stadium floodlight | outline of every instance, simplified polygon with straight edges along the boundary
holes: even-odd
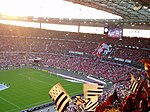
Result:
[[[133,8],[133,10],[137,11],[140,10],[143,6],[137,2],[136,2]]]

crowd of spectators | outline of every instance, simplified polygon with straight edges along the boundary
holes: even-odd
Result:
[[[119,47],[115,47],[113,50],[112,54],[109,56],[120,58],[126,59],[130,60],[137,61],[140,59],[141,59],[145,57],[150,57],[149,51],[150,53],[150,51],[146,50],[136,49],[132,49]]]
[[[111,89],[115,88],[117,91],[120,98],[121,102],[127,95],[126,91],[128,91],[130,82],[129,81],[130,77],[129,73],[137,74],[136,76],[144,77],[146,73],[142,70],[139,70],[133,67],[124,65],[119,65],[116,63],[110,62],[106,62],[102,61],[102,57],[98,58],[92,54],[95,50],[98,47],[99,43],[106,43],[112,45],[112,49],[111,53],[107,55],[108,56],[104,58],[111,57],[116,58],[127,59],[133,61],[138,61],[144,58],[150,58],[150,39],[133,37],[135,38],[125,37],[121,38],[123,39],[118,39],[108,38],[104,35],[91,34],[79,33],[68,32],[50,31],[42,29],[38,29],[25,27],[20,27],[8,25],[0,25],[0,40],[0,67],[19,66],[23,64],[30,64],[34,63],[34,59],[38,58],[40,59],[38,64],[57,68],[71,71],[75,72],[79,72],[85,75],[92,75],[111,81],[114,85],[110,90],[105,93],[111,93]],[[103,102],[108,98],[109,94],[103,94]],[[75,53],[70,53],[71,50]]]

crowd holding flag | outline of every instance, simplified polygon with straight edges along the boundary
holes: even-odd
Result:
[[[114,93],[109,96],[105,102],[104,102],[96,108],[95,112],[108,112],[109,107],[110,108],[113,108],[114,104],[114,103],[118,103],[117,105],[119,105],[119,103],[118,101],[119,101],[117,93],[116,89],[115,91],[114,89]],[[119,108],[115,109],[116,110],[119,110],[117,109]],[[113,111],[115,112],[117,111]],[[119,106],[117,106],[117,107],[118,107]],[[111,112],[111,111],[110,110],[110,112]]]
[[[138,88],[137,93],[136,91],[134,102],[133,102],[135,107],[133,108],[137,108],[137,107],[140,102],[141,98],[144,85],[145,81],[146,80],[142,80],[139,85]]]
[[[82,105],[82,107],[83,107],[85,111],[92,112],[94,112],[99,103],[99,98],[98,100],[99,95],[102,95],[103,93],[104,86],[102,85],[100,85],[96,83],[93,83],[89,84],[83,84],[84,92],[84,98],[79,97],[81,96],[76,96],[75,101],[74,99],[74,103],[79,104],[77,105]],[[60,83],[58,83],[55,85],[50,89],[49,94],[53,100],[56,106],[56,109],[60,112],[64,112],[65,108],[66,110],[67,108],[72,101],[68,94],[64,89]]]
[[[150,111],[150,105],[148,105],[148,102],[145,98],[149,98],[149,100],[150,100],[150,88],[149,88],[147,79],[149,79],[149,78],[150,75],[148,71],[147,78],[144,79],[136,79],[133,74],[129,74],[131,75],[131,82],[129,88],[131,92],[124,98],[123,102],[120,102],[118,97],[117,90],[115,89],[113,94],[108,97],[103,103],[100,103],[99,100],[100,97],[103,93],[104,86],[96,83],[87,83],[83,84],[84,99],[79,96],[76,96],[75,100],[74,101],[75,104],[80,105],[83,107],[83,111],[78,111],[81,112],[112,112],[110,111],[119,112],[129,112],[133,111],[140,112],[146,112]],[[49,94],[52,98],[55,103],[56,107],[59,112],[64,112],[64,111],[69,105],[73,100],[71,100],[71,99],[67,93],[63,88],[60,83],[59,83],[52,87],[52,88],[49,92]],[[145,108],[143,108],[139,107],[141,101],[143,106],[144,104],[145,106]],[[140,111],[137,110],[140,109]]]
[[[150,97],[149,90],[150,90],[147,85],[148,85],[148,81],[146,79],[148,78],[143,79],[139,79],[138,82],[131,73],[131,83],[130,87],[129,87],[132,92],[133,93],[129,93],[131,94],[127,96],[124,101],[121,108],[121,111],[125,112],[128,111],[145,112],[149,112],[150,110],[150,105],[148,108],[148,102],[146,98]],[[139,103],[144,102],[146,102],[142,104],[146,106],[144,108],[140,106],[142,105]]]

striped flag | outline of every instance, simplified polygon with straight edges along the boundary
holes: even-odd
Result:
[[[134,74],[130,74],[131,76],[131,83],[129,87],[130,91],[134,93],[138,88],[139,83],[138,82],[133,75]]]
[[[92,100],[95,96],[98,97],[98,96],[103,94],[104,85],[103,87],[103,85],[99,85],[96,83],[92,84],[85,84],[83,85],[84,93],[84,98],[87,99],[91,99]],[[95,99],[94,98],[94,100],[95,100]]]
[[[88,111],[92,112],[95,111],[95,110],[99,103],[98,99],[99,100],[98,98],[100,94],[101,96],[103,93],[104,86],[103,85],[99,85],[96,83],[92,84],[85,84],[83,85],[84,93],[84,97],[86,101],[85,106],[85,110]]]
[[[60,83],[58,83],[52,87],[49,92],[49,94],[52,98],[55,104],[58,111],[59,112],[64,112],[64,111],[69,104],[70,101],[71,103],[71,99],[67,92],[66,92]]]
[[[80,96],[76,96],[75,100],[74,101],[75,103],[79,105],[80,104],[84,105],[86,103],[84,99],[83,100]]]
[[[99,101],[98,100],[91,102],[93,101],[88,100],[86,104],[85,102],[85,110],[88,112],[94,112],[95,111],[97,106],[99,105]]]

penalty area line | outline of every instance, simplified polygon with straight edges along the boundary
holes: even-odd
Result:
[[[1,97],[0,96],[1,99],[14,106],[18,108],[19,110],[20,107],[13,103]]]

